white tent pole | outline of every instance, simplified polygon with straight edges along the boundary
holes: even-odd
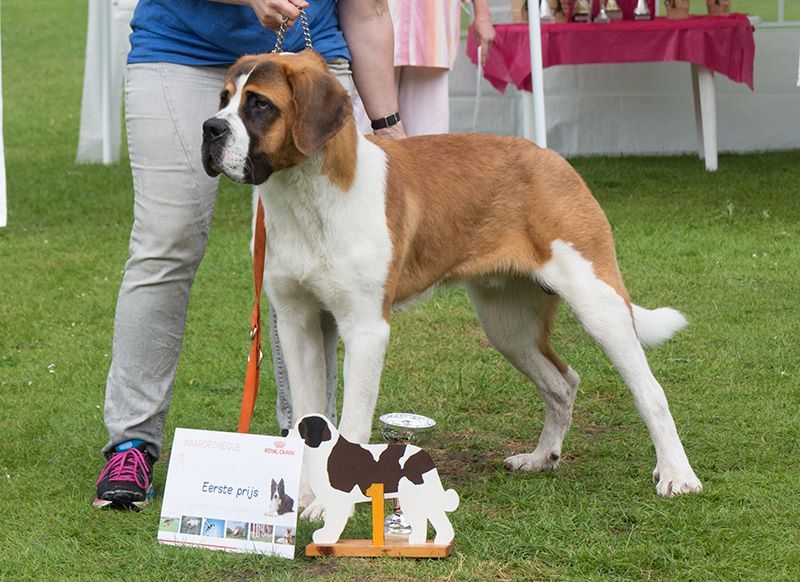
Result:
[[[530,48],[532,93],[533,96],[534,140],[540,147],[547,147],[543,77],[542,47],[539,0],[529,0],[528,5],[529,38]]]
[[[5,227],[7,224],[7,195],[6,172],[4,149],[3,126],[3,112],[2,89],[2,52],[0,49],[0,227]]]
[[[100,0],[101,16],[101,104],[102,126],[102,163],[108,165],[113,163],[111,148],[111,95],[112,63],[111,30],[112,26],[111,11],[111,4],[109,0]]]

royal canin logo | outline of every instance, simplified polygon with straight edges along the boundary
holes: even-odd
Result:
[[[277,455],[294,456],[296,451],[289,449],[285,448],[287,444],[283,441],[276,441],[273,448],[268,447],[264,449],[264,453],[270,455]]]

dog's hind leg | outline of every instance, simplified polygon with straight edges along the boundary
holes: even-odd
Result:
[[[467,282],[466,288],[484,331],[495,348],[536,385],[545,405],[545,422],[534,452],[509,457],[505,462],[510,469],[539,470],[555,468],[559,462],[563,440],[570,426],[573,406],[579,382],[578,374],[558,358],[547,342],[559,299],[549,294],[538,283],[520,278],[493,278]]]
[[[538,280],[560,295],[569,305],[584,328],[599,345],[619,372],[632,394],[637,408],[647,426],[656,450],[657,466],[654,475],[658,476],[657,493],[663,496],[700,491],[702,487],[689,463],[679,437],[662,388],[653,375],[636,332],[632,308],[615,263],[611,264],[613,250],[605,249],[605,256],[587,258],[575,249],[572,244],[557,240],[552,243],[552,257],[536,274]],[[675,310],[664,310],[678,317],[660,319],[655,322],[648,318],[649,328],[660,327],[665,329],[664,339],[678,329],[675,320],[685,321]],[[644,313],[636,319],[646,320]]]

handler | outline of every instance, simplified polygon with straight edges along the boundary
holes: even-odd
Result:
[[[202,122],[215,113],[228,66],[243,55],[270,52],[276,44],[275,32],[285,16],[291,25],[299,15],[299,9],[306,9],[314,49],[328,61],[331,70],[350,93],[354,78],[370,119],[392,118],[398,109],[392,67],[393,30],[385,0],[223,0],[139,0],[133,19],[125,95],[128,144],[135,196],[130,251],[116,307],[112,360],[106,386],[105,422],[110,437],[103,451],[108,461],[97,481],[96,507],[142,508],[153,495],[152,466],[161,453],[162,437],[182,342],[191,285],[205,250],[219,180],[206,176],[201,161]],[[283,50],[295,52],[304,49],[304,37],[300,25],[288,29]],[[288,395],[288,385],[277,348],[275,369],[280,391]],[[334,350],[327,360],[335,363],[335,330],[329,317],[326,345]],[[379,131],[395,137],[404,137],[401,123]],[[336,392],[335,364],[328,389]]]

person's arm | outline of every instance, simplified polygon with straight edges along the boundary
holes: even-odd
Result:
[[[369,118],[373,120],[384,118],[398,111],[398,103],[394,77],[394,32],[387,0],[339,0],[338,5],[339,21],[352,57],[351,65],[355,84]],[[384,129],[377,130],[375,134],[393,137],[406,137],[401,122]]]
[[[481,57],[482,65],[485,65],[489,53],[489,49],[495,37],[495,31],[491,21],[491,15],[489,6],[487,0],[472,0],[474,13],[473,32],[476,40],[481,49]]]
[[[288,18],[287,27],[291,27],[299,16],[300,10],[306,8],[309,3],[305,0],[209,0],[214,2],[251,7],[254,11],[263,27],[270,29],[276,30],[280,27],[283,17]]]

